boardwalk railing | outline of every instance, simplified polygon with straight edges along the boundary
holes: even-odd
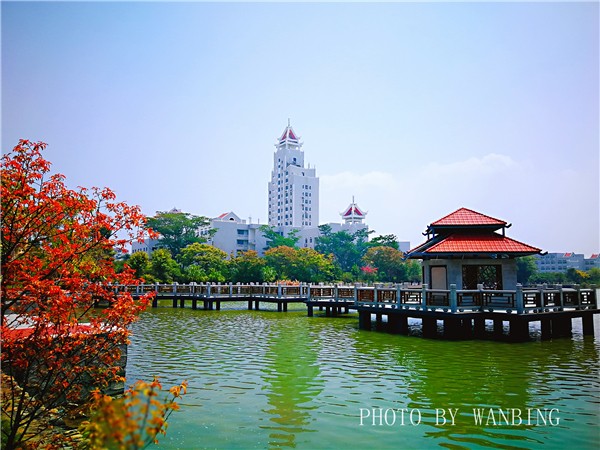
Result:
[[[133,286],[116,286],[115,289],[128,292],[135,296],[155,292],[157,298],[189,298],[219,300],[234,300],[267,299],[303,302],[340,302],[356,306],[370,306],[381,308],[394,308],[454,312],[477,311],[500,311],[521,313],[537,313],[570,309],[598,309],[596,289],[565,288],[559,287],[524,288],[518,284],[516,290],[486,290],[481,286],[475,290],[457,290],[455,285],[451,285],[449,290],[429,289],[427,285],[417,286],[395,285],[355,286],[339,285],[317,285],[303,284],[297,285],[275,284],[180,284],[144,284]]]

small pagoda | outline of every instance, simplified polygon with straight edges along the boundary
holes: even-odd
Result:
[[[340,214],[345,224],[362,224],[368,211],[364,211],[357,205],[353,195],[351,204]]]
[[[458,290],[468,290],[481,288],[496,290],[515,290],[517,283],[517,266],[515,258],[541,253],[540,249],[506,237],[506,231],[511,225],[506,222],[466,208],[461,208],[430,224],[424,234],[429,238],[426,242],[414,248],[407,253],[406,258],[423,259],[423,281],[431,289],[448,290],[453,283]]]

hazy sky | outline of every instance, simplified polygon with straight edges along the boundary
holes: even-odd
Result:
[[[513,223],[507,236],[550,251],[573,251],[587,255],[599,252],[599,3],[121,3],[2,3],[2,151],[9,151],[21,137],[50,144],[45,155],[73,186],[109,186],[121,200],[140,205],[147,215],[174,207],[211,218],[229,210],[263,224],[267,219],[267,186],[273,164],[274,145],[289,120],[304,142],[305,160],[316,167],[320,182],[320,223],[337,222],[354,195],[371,229],[419,244],[426,225],[463,206]]]

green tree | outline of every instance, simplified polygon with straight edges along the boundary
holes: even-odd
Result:
[[[250,282],[261,282],[265,281],[264,275],[265,275],[264,269],[266,264],[265,260],[258,256],[257,252],[252,250],[240,253],[237,257],[232,258],[230,262],[230,268],[231,278],[233,282],[249,283]]]
[[[320,234],[316,239],[315,250],[325,255],[332,255],[334,261],[343,272],[350,272],[355,265],[359,266],[361,256],[359,250],[355,244],[353,235],[346,231],[332,232],[330,225],[323,225],[319,226]]]
[[[393,233],[388,235],[381,235],[375,237],[369,241],[369,247],[374,247],[381,246],[390,247],[396,250],[399,250],[399,243],[397,238]]]
[[[592,285],[600,286],[600,268],[592,268],[587,272],[588,276],[587,282]]]
[[[171,283],[181,279],[181,272],[178,264],[172,257],[168,249],[164,248],[159,248],[153,252],[150,261],[150,272],[156,280],[161,283]]]
[[[267,241],[267,249],[276,248],[276,247],[285,246],[293,248],[297,248],[297,242],[300,240],[297,234],[299,230],[295,229],[289,231],[287,236],[284,236],[275,230],[274,227],[267,225],[262,225],[259,229],[263,234]]]
[[[406,267],[406,271],[407,281],[412,282],[418,282],[422,281],[422,267],[420,263],[414,260],[409,260],[405,262]]]
[[[147,253],[142,251],[134,253],[127,259],[126,264],[135,271],[135,278],[141,278],[148,274],[150,269],[150,259]]]
[[[536,262],[535,256],[526,256],[524,257],[516,258],[517,270],[517,282],[523,284],[527,284],[532,276],[538,272]]]
[[[189,281],[200,282],[212,281],[217,282],[222,282],[226,280],[228,275],[227,271],[228,269],[227,254],[222,250],[211,245],[199,243],[193,243],[182,249],[178,258]]]
[[[187,213],[177,212],[159,212],[156,216],[147,218],[146,226],[156,232],[160,235],[159,247],[168,249],[173,257],[177,257],[183,248],[193,243],[197,243],[206,242],[206,238],[198,236],[198,231],[200,227],[209,225],[209,221],[206,217],[200,216],[195,216]],[[214,229],[209,232],[214,235]]]
[[[377,269],[377,279],[381,281],[396,282],[408,281],[406,265],[403,260],[403,253],[393,247],[383,246],[376,246],[368,249],[362,259],[366,265]]]
[[[313,283],[327,281],[331,280],[335,271],[334,263],[330,256],[326,256],[310,248],[304,248],[296,249],[285,246],[281,246],[276,248],[270,249],[265,252],[265,259],[268,266],[275,270],[278,279],[287,279]]]

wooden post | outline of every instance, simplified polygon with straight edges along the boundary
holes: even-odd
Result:
[[[450,296],[449,300],[450,306],[450,310],[453,314],[457,312],[457,299],[456,284],[450,284]],[[444,325],[444,329],[445,327],[447,325]]]
[[[287,312],[288,310],[288,302],[284,302],[283,305],[283,312]]]
[[[307,304],[308,312],[308,317],[313,317],[313,306],[311,304]]]
[[[423,310],[426,311],[427,307],[427,291],[428,285],[427,283],[423,283],[422,288],[422,296],[421,305]]]
[[[252,300],[248,300],[248,310],[252,310],[252,305],[253,301]]]
[[[282,303],[281,301],[277,301],[277,308],[278,312],[282,312]]]
[[[192,309],[195,310],[197,309],[197,298],[194,296],[192,299]]]
[[[259,310],[259,300],[255,300],[255,310]]]
[[[398,309],[401,309],[402,305],[401,296],[402,298],[401,291],[401,286],[398,282],[396,285],[396,301]]]
[[[522,285],[519,283],[517,283],[516,288],[516,306],[517,314],[523,314],[524,312],[524,306],[523,289]]]
[[[310,302],[311,300],[311,286],[309,283],[307,286],[307,301]]]
[[[152,300],[152,308],[157,308],[158,306],[158,296],[156,293]]]
[[[373,303],[377,303],[378,301],[378,295],[377,286],[374,282],[373,290],[374,294],[373,295]]]
[[[185,298],[184,297],[180,297],[179,300],[179,306],[180,308],[184,308],[185,300]]]
[[[338,301],[338,287],[337,282],[334,286],[334,300],[337,301]]]
[[[354,285],[354,305],[357,306],[358,302],[358,287],[356,283]]]
[[[221,302],[220,300],[216,300],[216,310],[220,310],[221,306]]]

